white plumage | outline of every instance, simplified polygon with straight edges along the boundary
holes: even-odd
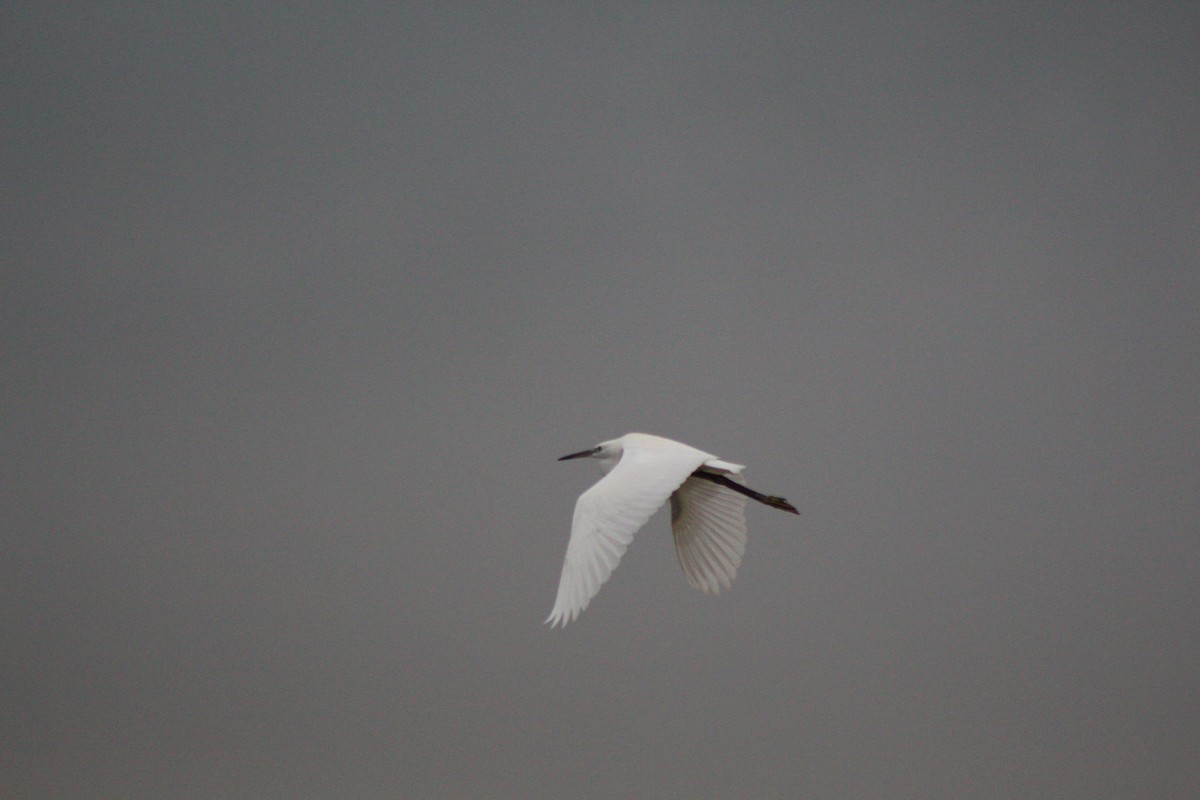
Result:
[[[680,564],[690,585],[713,594],[732,585],[746,546],[745,502],[747,497],[796,513],[794,508],[781,498],[763,496],[745,487],[740,476],[744,466],[723,461],[710,454],[684,444],[653,435],[632,433],[584,451],[565,456],[559,460],[587,457],[599,459],[604,477],[578,497],[556,601],[547,623],[564,626],[583,611],[615,569],[634,535],[668,499],[671,505],[672,529]]]

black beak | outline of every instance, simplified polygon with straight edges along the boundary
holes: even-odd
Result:
[[[563,456],[557,459],[559,461],[588,457],[593,455],[601,449],[597,446],[586,450]]]

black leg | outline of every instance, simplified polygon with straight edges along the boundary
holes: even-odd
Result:
[[[714,483],[744,495],[766,505],[795,514],[799,514],[798,510],[785,499],[781,497],[764,495],[732,480],[723,474],[713,473],[702,470],[696,470],[692,475]]]

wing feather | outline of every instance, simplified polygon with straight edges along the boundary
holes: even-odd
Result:
[[[672,499],[674,514],[672,529],[680,564],[690,585],[707,593],[718,593],[722,588],[729,589],[740,564],[746,547],[745,496],[714,483],[690,476],[680,487]],[[730,476],[739,481],[736,473]]]
[[[652,451],[627,444],[620,460],[608,474],[582,494],[576,503],[571,532],[554,607],[547,621],[553,627],[574,620],[587,606],[615,569],[634,535],[686,480],[691,473],[712,456],[688,446],[671,442],[678,447],[666,449],[659,443]]]

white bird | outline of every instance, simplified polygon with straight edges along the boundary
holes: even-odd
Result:
[[[665,502],[670,501],[672,528],[678,557],[688,584],[709,594],[729,588],[745,551],[746,529],[744,510],[747,497],[794,514],[799,512],[784,498],[763,495],[745,486],[741,476],[744,466],[724,461],[708,453],[670,439],[642,433],[630,433],[583,451],[557,459],[597,458],[604,477],[578,497],[554,608],[546,621],[553,627],[574,620],[587,606],[616,567],[634,535]]]

